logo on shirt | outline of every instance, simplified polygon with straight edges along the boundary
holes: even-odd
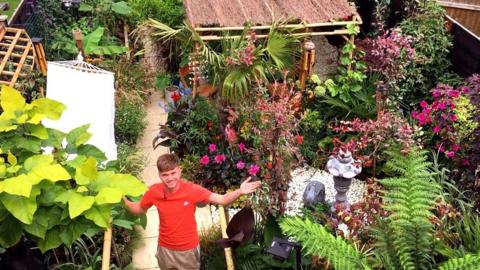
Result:
[[[183,206],[185,206],[189,205],[189,202],[187,201],[186,200],[183,204]]]

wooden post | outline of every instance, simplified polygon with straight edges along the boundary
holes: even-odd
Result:
[[[35,58],[37,65],[43,76],[47,76],[47,66],[45,52],[42,43],[42,38],[34,37],[36,38],[32,38],[32,42],[34,46],[35,54]]]
[[[102,257],[102,266],[101,270],[109,270],[110,266],[110,255],[111,251],[112,231],[112,226],[111,221],[110,221],[107,229],[104,234],[103,248]]]
[[[123,22],[123,30],[125,47],[129,50],[129,27],[125,19]],[[127,55],[127,59],[130,59],[130,51],[128,51],[126,55]]]
[[[226,231],[228,221],[226,216],[224,207],[221,205],[219,205],[220,222],[222,233],[222,237],[224,238],[228,238]],[[231,248],[226,248],[224,249],[227,268],[227,270],[234,270],[234,266]]]
[[[85,55],[83,47],[83,35],[80,29],[77,28],[72,30],[73,39],[75,40],[77,48],[78,48],[84,58],[85,56]]]
[[[306,81],[309,77],[311,74],[314,62],[315,56],[315,44],[311,41],[306,41],[303,46],[303,53],[301,67],[300,81],[301,89],[304,90],[306,85]]]

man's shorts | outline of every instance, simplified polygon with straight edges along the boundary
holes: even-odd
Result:
[[[200,269],[200,246],[189,250],[181,251],[172,250],[158,245],[156,256],[158,263],[161,270],[196,270]]]

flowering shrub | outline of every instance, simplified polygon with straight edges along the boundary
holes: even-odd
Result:
[[[253,159],[260,168],[260,176],[268,183],[269,193],[264,195],[268,196],[268,211],[273,214],[282,213],[285,209],[285,203],[287,196],[288,184],[291,178],[290,171],[291,167],[296,159],[300,156],[298,146],[303,143],[303,136],[298,135],[296,132],[298,128],[298,120],[295,116],[296,110],[292,108],[293,88],[289,86],[290,91],[278,97],[272,98],[260,93],[245,102],[239,109],[240,135],[248,144],[253,146],[250,150]]]
[[[475,109],[464,95],[470,91],[467,86],[456,89],[445,84],[440,84],[431,91],[434,101],[430,104],[424,100],[420,103],[421,111],[415,111],[411,114],[417,121],[419,125],[424,127],[433,133],[432,141],[438,151],[445,154],[447,158],[452,158],[456,157],[457,153],[462,148],[468,147],[468,145],[459,143],[469,136],[479,123],[472,122],[471,119]],[[464,162],[468,162],[466,159]]]
[[[363,165],[368,167],[371,161],[375,162],[378,157],[378,153],[390,146],[390,143],[396,143],[400,144],[402,148],[401,152],[405,154],[408,153],[414,142],[413,138],[413,128],[401,117],[389,112],[383,112],[378,115],[377,120],[361,120],[357,118],[352,121],[340,121],[340,124],[331,126],[334,131],[341,133],[346,133],[353,132],[358,133],[358,137],[350,140],[348,143],[341,145],[354,153],[363,154],[363,155],[357,157],[364,162],[367,162]]]
[[[209,144],[207,152],[200,156],[199,160],[200,170],[199,175],[196,176],[203,185],[213,188],[218,192],[224,192],[233,186],[239,185],[243,180],[249,176],[258,176],[260,168],[256,163],[252,162],[249,153],[249,151],[243,143],[236,144],[237,145],[223,149],[215,144]]]
[[[374,39],[367,38],[357,43],[357,44],[365,53],[363,59],[368,65],[368,71],[381,73],[391,87],[395,87],[396,83],[397,82],[405,78],[406,72],[405,68],[410,62],[415,60],[415,50],[412,46],[413,40],[412,36],[404,35],[398,30],[392,30],[394,31],[384,33]]]

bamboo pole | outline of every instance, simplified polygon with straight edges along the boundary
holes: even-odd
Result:
[[[110,266],[110,255],[111,251],[112,233],[112,226],[111,221],[110,221],[107,229],[104,234],[103,248],[102,259],[102,266],[101,270],[109,270]]]
[[[350,21],[327,22],[322,23],[300,24],[289,24],[276,26],[279,28],[310,28],[314,27],[335,26],[345,26],[349,24],[361,24],[362,22],[357,20],[355,17],[354,20]],[[197,27],[193,28],[198,32],[205,31],[211,32],[209,31],[229,31],[240,30],[238,31],[244,30],[245,26],[235,26],[231,27]],[[259,26],[251,26],[250,29],[255,30],[261,30],[270,29],[273,25],[261,25]]]
[[[349,34],[349,31],[345,29],[341,29],[339,30],[330,31],[322,32],[318,32],[298,33],[290,34],[290,36],[298,37],[299,36],[319,36],[332,35],[336,35]],[[214,40],[234,39],[242,37],[241,35],[229,36],[207,35],[209,36],[200,36],[201,39],[205,41]],[[259,38],[265,38],[269,36],[266,34],[260,34],[262,35],[257,35],[254,37]]]
[[[222,233],[222,237],[224,238],[228,238],[226,231],[228,221],[227,220],[224,207],[221,205],[219,205],[220,222]],[[234,266],[231,248],[226,248],[224,249],[227,268],[227,270],[234,270]]]
[[[129,50],[130,50],[129,43],[129,27],[125,19],[123,22],[124,41],[125,47]],[[127,55],[127,59],[130,59],[130,51],[128,51],[126,55]]]

